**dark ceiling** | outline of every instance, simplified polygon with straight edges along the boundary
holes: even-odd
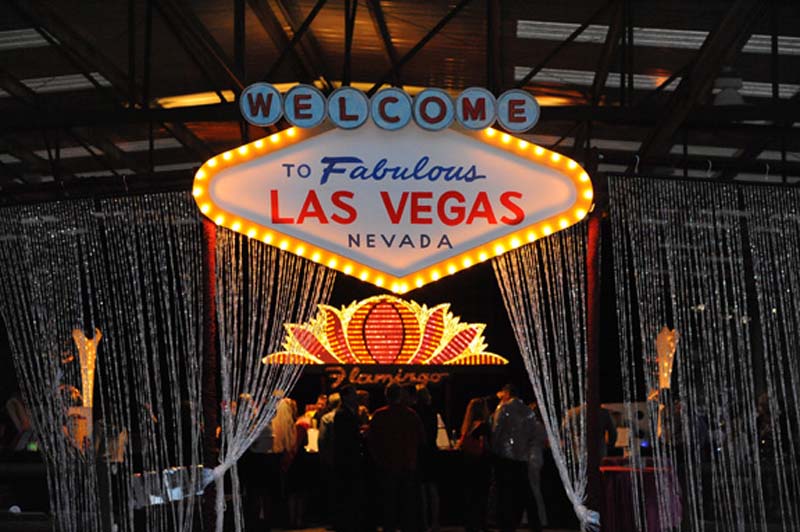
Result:
[[[800,63],[800,10],[796,1],[586,0],[561,2],[494,0],[425,1],[371,0],[86,0],[67,2],[43,0],[3,0],[0,11],[0,203],[10,203],[115,192],[189,189],[194,170],[209,156],[265,134],[241,123],[234,99],[244,86],[257,81],[317,83],[325,91],[346,82],[367,90],[382,82],[414,88],[434,85],[455,91],[478,84],[499,93],[518,84],[533,92],[543,105],[542,120],[528,135],[534,141],[583,160],[591,157],[601,173],[638,172],[724,180],[797,182],[800,177]],[[715,81],[722,77],[741,81],[742,105],[719,105]]]

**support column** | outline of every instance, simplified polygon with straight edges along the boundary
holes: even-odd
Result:
[[[218,450],[216,440],[216,429],[219,424],[219,397],[217,384],[218,376],[218,368],[215,271],[216,225],[207,218],[203,217],[202,224],[203,280],[203,307],[204,311],[203,324],[202,391],[203,437],[203,459],[206,467],[215,467],[218,462]],[[214,530],[216,494],[215,482],[205,488],[202,507],[203,529],[207,531]]]
[[[593,176],[595,205],[587,220],[588,228],[586,263],[587,287],[587,389],[586,399],[587,405],[587,500],[586,507],[599,512],[603,506],[603,496],[602,479],[599,469],[601,460],[599,443],[602,437],[600,422],[600,363],[599,356],[602,266],[601,261],[601,223],[607,209],[607,196],[604,176],[596,175],[596,157],[590,157],[586,167]]]

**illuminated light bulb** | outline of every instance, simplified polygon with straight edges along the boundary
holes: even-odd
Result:
[[[418,288],[423,286],[424,285],[424,281],[422,278],[418,277],[415,282],[415,283]]]
[[[405,293],[407,292],[409,287],[408,286],[406,283],[402,283],[400,286],[400,293]]]
[[[271,142],[274,143],[275,143],[279,142],[280,138],[280,135],[277,133],[269,137]]]
[[[382,277],[378,277],[375,281],[375,285],[379,287],[382,287],[384,283],[384,279]]]
[[[263,238],[263,241],[268,244],[272,242],[273,238],[273,235],[270,233],[266,233]]]
[[[438,271],[433,271],[431,274],[431,279],[434,281],[436,281],[440,279],[440,275]]]
[[[521,244],[520,240],[517,238],[515,237],[511,239],[510,243],[511,247],[515,249],[519,247]]]
[[[200,209],[203,214],[207,214],[210,210],[210,205],[206,203],[207,204],[203,204]]]
[[[238,149],[239,154],[244,155],[246,155],[248,152],[248,147],[246,146],[240,146]]]
[[[583,197],[588,200],[591,200],[593,197],[593,190],[591,189],[586,189],[583,193]]]
[[[360,280],[365,281],[368,279],[368,273],[365,271],[364,271],[359,275]]]
[[[483,262],[487,260],[488,258],[488,254],[485,252],[480,252],[478,257],[479,259],[479,261]]]
[[[511,141],[511,136],[507,134],[503,134],[501,138],[502,142],[507,144],[508,143]]]
[[[554,152],[551,156],[551,160],[554,162],[558,162],[561,158],[560,154]]]
[[[552,228],[548,225],[547,225],[543,228],[543,232],[544,234],[550,236],[548,235],[552,234]]]
[[[223,153],[223,159],[226,160],[226,161],[231,159],[232,158],[232,154],[230,151]]]
[[[500,255],[505,251],[504,247],[500,244],[496,244],[494,248],[494,252],[496,256],[499,255]]]
[[[587,173],[586,172],[582,172],[579,177],[579,180],[582,182],[587,182],[589,181],[589,177]]]
[[[559,221],[559,226],[563,229],[565,229],[569,224],[568,220],[564,218],[561,218]]]
[[[543,155],[545,150],[541,147],[540,146],[536,146],[534,153],[538,156],[539,156]]]
[[[296,248],[296,252],[295,253],[299,256],[303,256],[305,252],[305,248],[301,245]]]
[[[577,163],[573,160],[570,160],[567,165],[569,169],[574,169],[577,167]]]
[[[321,258],[321,256],[319,252],[316,252],[312,254],[311,259],[314,262],[319,262]]]
[[[575,212],[576,216],[579,220],[584,218],[585,217],[587,213],[586,210],[582,209],[577,209]]]
[[[257,149],[261,149],[265,146],[264,145],[263,139],[258,139],[254,144],[254,145]]]
[[[286,132],[289,137],[294,137],[296,133],[296,129],[293,127],[291,128],[289,128]]]
[[[449,274],[454,274],[457,270],[456,266],[452,264],[449,264],[447,268]]]
[[[467,257],[463,259],[462,263],[464,267],[464,268],[468,268],[472,266],[473,263],[471,259]]]
[[[535,233],[533,231],[529,231],[527,234],[527,236],[528,242],[532,242],[535,241],[536,237]]]
[[[520,140],[518,143],[518,147],[521,149],[525,149],[528,145],[529,144],[528,142],[524,140]]]
[[[201,180],[205,178],[206,176],[205,170],[201,169],[196,173],[196,179]]]
[[[288,247],[289,244],[287,240],[282,240],[279,245],[280,249],[285,251]]]
[[[236,232],[239,232],[241,228],[241,223],[238,221],[237,221],[232,224],[232,230]]]
[[[485,131],[486,135],[490,137],[492,137],[496,134],[496,130],[495,130],[492,128],[487,128]]]
[[[399,293],[400,289],[399,285],[397,283],[393,283],[391,287],[391,291],[395,293]]]
[[[352,265],[349,265],[349,264],[345,266],[343,270],[345,274],[349,275],[351,274],[353,269]]]
[[[337,260],[335,258],[331,258],[327,263],[329,268],[335,268],[337,264]]]
[[[218,225],[222,225],[225,219],[223,215],[220,215],[215,218],[215,223]]]
[[[254,238],[256,235],[256,230],[252,228],[248,230],[247,234],[248,238]]]
[[[198,197],[203,194],[203,189],[199,187],[194,187],[192,193],[192,194],[194,197]]]
[[[207,163],[207,164],[209,167],[213,167],[217,165],[217,161],[216,158],[211,158]]]

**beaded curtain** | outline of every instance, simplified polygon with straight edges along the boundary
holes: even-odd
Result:
[[[493,259],[492,263],[503,298],[543,420],[553,457],[565,490],[583,530],[598,530],[599,515],[585,507],[587,476],[587,454],[585,401],[587,353],[586,308],[586,259],[587,231],[586,224],[579,224],[533,243],[510,251]]]
[[[284,336],[283,323],[301,323],[307,321],[316,310],[318,304],[328,302],[336,275],[336,271],[220,227],[217,234],[216,255],[216,279],[217,313],[221,348],[220,353],[221,397],[222,404],[220,464],[213,470],[217,485],[217,532],[223,532],[225,505],[222,487],[225,474],[229,471],[231,476],[234,525],[236,532],[243,530],[242,506],[236,462],[269,424],[275,413],[278,401],[291,391],[302,369],[300,365],[264,364],[262,360],[267,354],[278,351]]]
[[[0,310],[7,328],[22,396],[29,410],[47,469],[54,530],[62,531],[191,530],[194,521],[196,499],[184,496],[199,484],[199,379],[201,304],[201,254],[199,220],[190,196],[183,193],[98,201],[84,200],[0,209]]]
[[[797,282],[798,238],[796,191],[704,183],[668,182],[648,179],[616,178],[610,179],[611,213],[624,398],[626,403],[645,402],[650,421],[650,432],[629,440],[634,472],[632,480],[636,524],[639,530],[669,529],[702,531],[724,526],[726,530],[753,531],[773,529],[795,530],[798,515],[797,425],[797,378],[798,314],[793,300],[784,292]],[[660,385],[655,341],[664,326],[677,332],[678,340],[669,390]],[[648,515],[645,497],[645,476],[640,449],[643,440],[651,445],[659,515]],[[629,427],[637,427],[634,408],[627,409]]]

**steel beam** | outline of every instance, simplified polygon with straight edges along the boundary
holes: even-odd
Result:
[[[312,61],[307,61],[291,43],[291,38],[288,36],[276,15],[266,0],[248,0],[248,4],[258,20],[260,24],[276,48],[280,51],[287,50],[292,59],[292,66],[297,79],[304,82],[310,83],[319,77],[315,67]]]
[[[107,159],[111,168],[127,167],[136,172],[144,171],[144,168],[137,164],[135,160],[119,148],[105,136],[86,130],[72,131],[67,128],[67,132],[78,144],[87,144],[101,150]],[[42,110],[42,106],[35,92],[4,70],[0,68],[0,87],[32,110]],[[53,110],[44,110],[53,114]]]
[[[682,169],[684,165],[693,170],[708,170],[710,164],[712,174],[708,178],[713,178],[716,173],[721,172],[744,173],[764,175],[768,164],[771,176],[785,172],[787,176],[800,177],[800,162],[790,162],[754,160],[744,161],[734,158],[676,154],[653,155],[640,159],[639,168],[652,167]],[[618,150],[605,150],[600,150],[603,163],[629,166],[634,162],[636,153]]]
[[[597,20],[610,6],[614,5],[616,0],[610,0],[596,11],[583,23],[577,28],[563,41],[562,41],[553,49],[516,84],[516,88],[523,88],[562,50],[577,38],[586,28]]]
[[[77,179],[63,185],[56,183],[46,183],[34,185],[23,185],[11,184],[3,187],[0,191],[0,205],[35,203],[54,200],[66,194],[71,198],[89,197],[93,198],[135,194],[144,194],[156,192],[186,191],[191,189],[194,173],[191,169],[171,172],[149,173],[116,178],[90,179]]]
[[[132,124],[141,124],[149,122],[237,122],[241,117],[238,104],[234,103],[171,108],[131,109],[113,109],[88,111],[73,109],[60,109],[58,113],[19,111],[6,111],[0,124],[0,133],[4,134],[46,128]],[[764,120],[783,124],[788,116],[800,116],[800,100],[782,100],[778,102],[769,101],[757,104],[731,107],[719,107],[708,105],[696,107],[684,125],[690,129],[708,129],[737,131],[745,135],[782,134],[795,138],[800,132],[800,128],[740,123],[744,121]],[[581,122],[590,121],[616,126],[636,126],[651,127],[659,124],[663,113],[659,106],[646,106],[634,108],[621,108],[617,106],[578,106],[541,107],[540,123],[553,122]]]
[[[286,4],[280,0],[275,0],[283,16],[294,33],[287,47],[283,48],[278,58],[263,78],[266,81],[270,81],[277,72],[286,56],[298,47],[302,48],[305,55],[314,61],[314,72],[319,75],[314,79],[320,79],[326,91],[332,90],[331,78],[325,66],[319,46],[314,37],[310,27],[316,17],[325,4],[327,0],[318,0],[300,25],[296,26],[295,21],[299,19],[299,14],[295,3]],[[303,46],[302,39],[307,34],[309,47]]]
[[[96,46],[85,37],[86,32],[82,32],[70,26],[46,4],[41,0],[8,0],[22,17],[34,26],[43,28],[58,41],[59,45],[71,55],[82,65],[81,70],[89,72],[96,71],[109,81],[120,105],[133,107],[134,103],[141,101],[142,89],[128,78],[125,72],[120,68]],[[182,123],[166,123],[162,125],[172,132],[181,143],[201,157],[210,157],[211,153],[203,141],[198,138]]]
[[[344,51],[344,57],[341,80],[343,86],[349,86],[351,82],[352,68],[352,48],[354,37],[354,28],[357,12],[358,0],[345,0],[345,28]]]
[[[392,70],[392,84],[397,87],[402,87],[401,79],[402,75],[400,68],[396,68],[399,58],[386,22],[384,13],[379,0],[366,0],[367,7],[374,27],[376,32],[381,37],[388,60],[389,66]]]
[[[590,104],[594,107],[599,106],[601,98],[605,89],[609,71],[619,43],[623,28],[623,0],[617,0],[611,11],[610,22],[595,73],[590,93]],[[586,122],[579,127],[572,153],[578,155],[587,143],[591,132],[591,122]]]
[[[672,95],[663,113],[659,126],[653,129],[644,141],[640,150],[640,156],[644,159],[651,155],[663,155],[671,149],[673,136],[691,113],[701,99],[706,96],[726,59],[739,51],[750,35],[754,23],[760,19],[766,7],[764,0],[737,0],[735,4],[730,8],[719,25],[710,32],[688,72]]]
[[[165,21],[188,54],[210,80],[215,90],[231,88],[238,94],[245,86],[222,48],[191,9],[183,5],[177,0],[156,0],[155,5]]]
[[[494,95],[499,96],[503,89],[502,44],[502,9],[500,4],[501,0],[486,0],[486,6],[487,10],[486,17],[486,27],[487,31],[486,38],[486,64],[487,70],[486,79],[487,87]]]
[[[424,48],[431,39],[435,36],[456,16],[469,4],[470,0],[460,0],[460,2],[455,6],[420,40],[394,65],[386,73],[385,72],[366,94],[371,97],[379,88],[395,76],[404,65],[415,57],[417,53]]]

